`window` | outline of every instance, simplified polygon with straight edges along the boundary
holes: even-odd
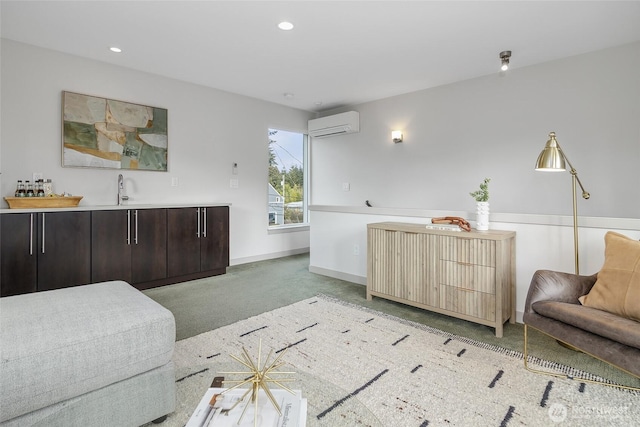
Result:
[[[269,141],[269,171],[268,194],[268,223],[271,227],[307,224],[308,187],[307,160],[308,135],[300,133],[276,129],[268,129]]]

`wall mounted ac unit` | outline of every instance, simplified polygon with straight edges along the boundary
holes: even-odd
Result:
[[[308,121],[308,130],[309,136],[316,138],[323,138],[345,134],[359,132],[359,113],[355,111],[347,112],[311,120]]]

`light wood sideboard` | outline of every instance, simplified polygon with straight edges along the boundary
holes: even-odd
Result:
[[[425,225],[395,222],[369,223],[367,229],[367,301],[375,296],[489,326],[494,327],[496,337],[502,337],[504,321],[515,323],[515,232],[495,230],[470,232],[427,229]]]

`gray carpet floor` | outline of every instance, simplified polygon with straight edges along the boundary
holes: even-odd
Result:
[[[372,301],[366,301],[366,286],[327,277],[309,272],[309,254],[292,256],[230,267],[225,275],[202,279],[146,290],[145,294],[170,310],[175,315],[177,341],[312,297],[320,293],[443,330],[451,333],[513,350],[523,351],[523,325],[506,323],[503,338],[496,338],[493,328],[435,313],[374,297]],[[640,387],[640,379],[628,375],[587,355],[564,348],[543,334],[529,330],[529,355],[571,366],[625,385]]]

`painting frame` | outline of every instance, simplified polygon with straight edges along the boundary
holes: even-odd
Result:
[[[153,171],[168,172],[168,109],[150,106],[62,90],[62,167],[69,167]]]

